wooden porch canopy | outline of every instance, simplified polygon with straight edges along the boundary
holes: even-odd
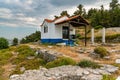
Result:
[[[57,25],[65,23],[70,23],[73,27],[77,27],[89,25],[89,23],[83,18],[79,15],[75,16],[74,16],[62,21],[55,23],[55,25]]]
[[[85,46],[87,46],[87,28],[86,28],[88,24],[89,26],[89,23],[83,18],[79,15],[76,16],[74,16],[62,21],[55,23],[55,25],[64,24],[65,23],[69,23],[69,27],[70,25],[70,24],[74,27],[79,27],[84,26],[85,28]]]

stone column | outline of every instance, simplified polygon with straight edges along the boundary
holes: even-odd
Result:
[[[102,43],[105,44],[105,27],[103,27],[102,34]]]
[[[94,46],[94,28],[92,28],[91,31],[91,41]]]

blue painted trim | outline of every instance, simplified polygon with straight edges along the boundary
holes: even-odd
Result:
[[[73,40],[69,40],[57,39],[41,39],[41,42],[44,43],[53,43],[51,44],[62,43],[62,42],[66,43],[66,45],[74,46],[74,41]]]
[[[41,42],[44,43],[52,43],[54,44],[59,43],[64,41],[61,39],[41,39]]]
[[[72,40],[64,40],[62,41],[66,43],[66,45],[74,46],[74,41]]]

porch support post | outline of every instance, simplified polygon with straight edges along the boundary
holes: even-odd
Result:
[[[91,41],[94,46],[94,28],[92,28],[91,31]]]
[[[85,24],[85,48],[87,45],[87,26]]]
[[[105,27],[103,27],[102,34],[102,43],[105,44]]]

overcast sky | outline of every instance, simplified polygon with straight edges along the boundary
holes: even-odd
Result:
[[[103,4],[106,9],[110,8],[109,7],[109,3],[112,1],[110,0],[0,0],[0,37],[4,37],[11,38],[16,37],[21,38],[28,34],[29,34],[33,32],[37,30],[40,24],[41,24],[45,17],[46,18],[54,18],[54,15],[59,15],[60,12],[64,10],[67,10],[69,14],[73,14],[73,12],[77,9],[76,7],[80,4],[84,5],[84,8],[87,10],[91,8],[101,8],[99,7]],[[20,33],[24,32],[23,33],[23,34]],[[16,33],[17,31],[17,35]],[[120,3],[120,0],[119,1]]]

